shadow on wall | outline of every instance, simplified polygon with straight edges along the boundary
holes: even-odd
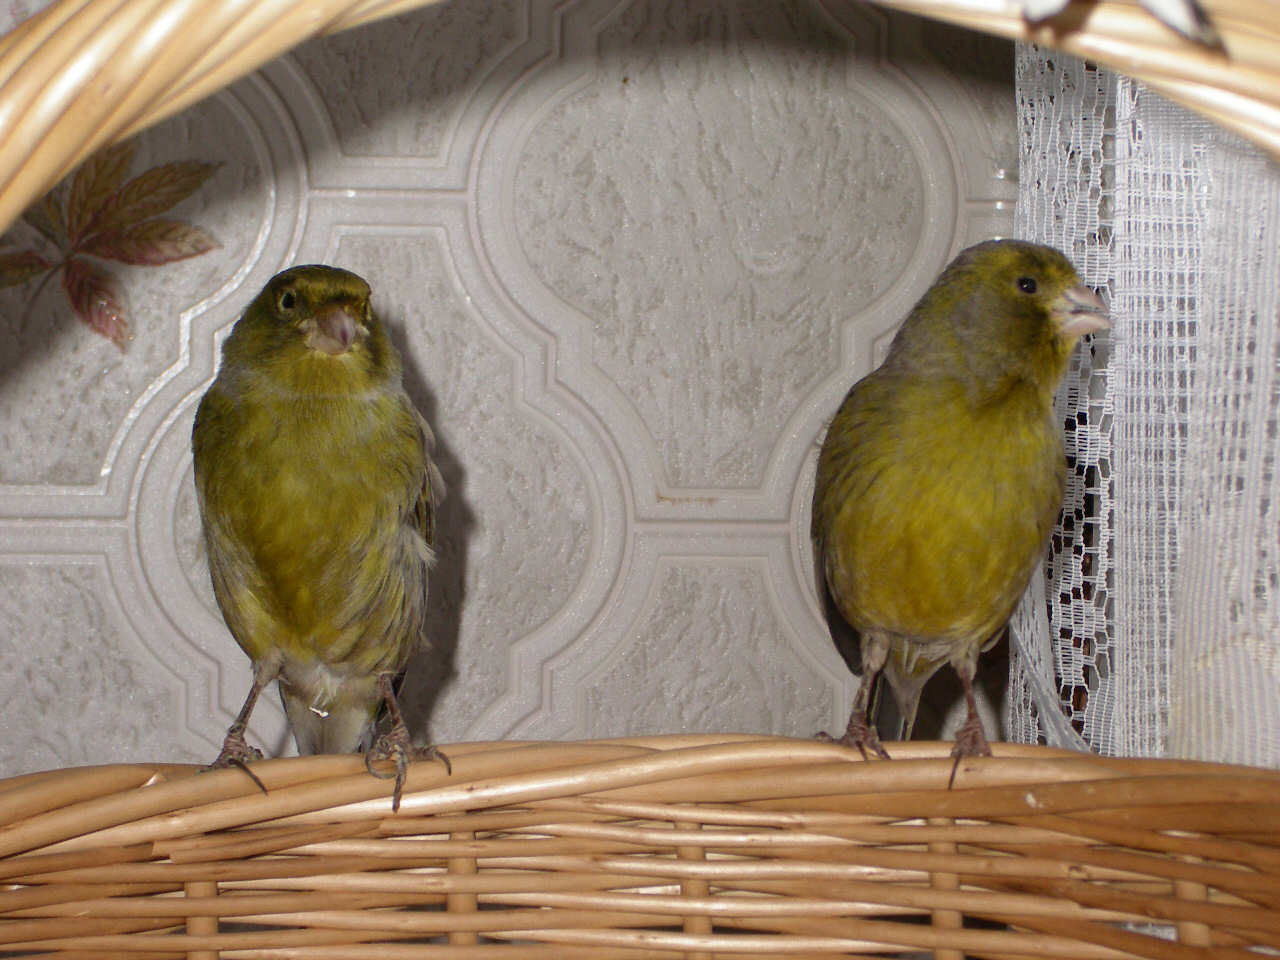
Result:
[[[404,386],[412,401],[437,434],[433,458],[445,482],[446,494],[437,507],[436,562],[429,577],[427,626],[424,646],[410,659],[397,695],[416,745],[432,744],[430,718],[441,692],[456,676],[455,666],[465,594],[469,545],[476,515],[464,495],[466,472],[459,458],[440,435],[437,397],[412,362],[400,317],[381,318],[404,362]]]

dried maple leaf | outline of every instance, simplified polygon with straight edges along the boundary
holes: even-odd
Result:
[[[0,289],[19,285],[34,277],[46,272],[55,266],[33,251],[24,250],[11,253],[0,253]]]
[[[106,337],[123,350],[128,337],[129,328],[122,297],[114,276],[108,271],[78,257],[66,261],[62,269],[62,286],[76,315],[94,331]]]
[[[205,253],[217,246],[216,241],[203,230],[183,221],[152,219],[121,230],[104,231],[96,234],[81,245],[82,252],[128,264],[153,266],[188,258]]]
[[[123,183],[134,155],[134,146],[130,141],[103,149],[92,156],[74,173],[70,185],[66,225],[72,241],[79,240],[92,221]]]
[[[65,217],[60,199],[56,194],[51,192],[31,206],[22,216],[23,221],[36,229],[49,242],[60,249],[68,244],[65,226]]]
[[[70,176],[24,213],[22,218],[57,254],[49,257],[30,249],[0,252],[0,288],[18,286],[43,274],[44,278],[32,294],[33,302],[53,274],[61,273],[62,287],[75,316],[92,330],[124,349],[130,334],[130,322],[123,292],[115,275],[86,257],[140,266],[157,266],[198,256],[220,246],[208,232],[186,221],[158,217],[193,193],[216,171],[218,165],[194,161],[179,161],[153,167],[126,181],[135,151],[132,142],[110,146],[94,154]]]
[[[215,165],[194,161],[182,161],[154,167],[128,182],[110,196],[93,215],[86,232],[119,229],[165,212],[199,188],[216,169]]]

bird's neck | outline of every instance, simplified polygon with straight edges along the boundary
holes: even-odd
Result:
[[[964,377],[971,402],[979,406],[1010,404],[1048,409],[1065,372],[1070,356],[1070,344],[1066,349],[1056,340],[1028,345],[1017,351],[993,351],[970,355],[969,368]]]
[[[301,356],[263,365],[250,371],[249,375],[255,379],[254,386],[281,398],[295,400],[352,399],[384,389],[390,378],[390,371],[371,367],[366,359],[351,353],[334,357],[313,350]]]

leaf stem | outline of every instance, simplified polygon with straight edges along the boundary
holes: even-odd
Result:
[[[39,297],[50,280],[57,273],[63,268],[65,262],[56,265],[49,270],[41,280],[29,299],[20,320],[20,327],[25,329],[32,316]]]

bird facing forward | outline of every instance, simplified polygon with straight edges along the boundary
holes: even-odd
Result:
[[[955,258],[905,319],[882,365],[852,387],[829,425],[818,461],[811,527],[820,592],[859,636],[863,673],[842,743],[888,757],[866,715],[873,682],[882,668],[896,697],[909,738],[924,682],[949,661],[963,683],[968,715],[957,735],[954,757],[991,754],[971,689],[979,653],[1005,626],[1042,554],[1061,505],[1066,478],[1062,429],[1052,414],[1053,397],[1079,337],[1109,327],[1103,302],[1081,282],[1070,262],[1053,248],[1015,241],[991,241],[972,246]]]
[[[232,635],[253,661],[253,684],[213,766],[239,765],[263,755],[244,740],[247,721],[263,688],[276,678],[299,754],[366,751],[366,761],[390,758],[397,764],[393,806],[398,808],[408,758],[419,753],[448,760],[433,748],[415,752],[396,701],[394,682],[423,638],[429,570],[434,560],[435,508],[445,489],[431,458],[433,435],[402,387],[400,357],[370,307],[370,287],[361,277],[333,266],[297,266],[275,276],[246,309],[223,344],[221,370],[199,405],[192,434],[195,480],[214,594]],[[375,722],[384,703],[392,725],[374,742]]]

